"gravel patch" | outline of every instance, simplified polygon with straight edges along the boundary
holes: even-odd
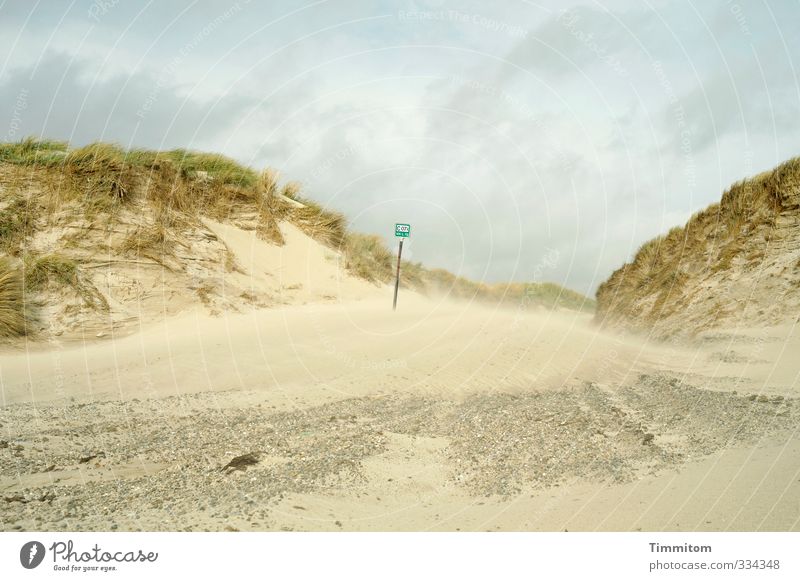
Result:
[[[25,530],[172,530],[223,529],[231,522],[245,522],[262,529],[271,528],[270,508],[291,493],[353,494],[367,484],[362,462],[385,451],[388,433],[444,438],[449,444],[441,453],[440,462],[447,467],[451,483],[473,496],[514,495],[527,488],[552,487],[575,481],[624,482],[739,444],[753,442],[799,426],[795,401],[777,396],[717,392],[683,384],[669,376],[643,375],[632,386],[615,389],[590,383],[569,390],[522,394],[483,394],[458,402],[410,396],[357,398],[290,412],[278,412],[260,404],[244,408],[218,406],[225,393],[209,393],[153,400],[90,403],[59,407],[10,406],[0,409],[0,521],[5,531],[21,525]]]

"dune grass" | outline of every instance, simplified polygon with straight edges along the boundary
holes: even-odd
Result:
[[[554,283],[548,282],[540,283],[525,283],[522,290],[523,302],[552,309],[557,308],[563,308],[587,312],[593,312],[596,306],[594,300],[582,294]],[[515,293],[511,296],[516,298]]]
[[[28,199],[18,196],[12,196],[4,206],[0,207],[0,250],[11,255],[17,255],[24,240],[32,233],[37,213],[35,203]]]
[[[280,202],[279,193],[279,173],[271,168],[267,168],[259,175],[257,187],[258,188],[257,209],[260,219],[256,231],[257,235],[263,239],[282,246],[285,240],[278,224],[278,220],[284,219],[289,211],[288,205]]]
[[[15,269],[20,272],[26,294],[50,290],[62,291],[67,290],[74,292],[82,301],[85,306],[104,311],[108,310],[109,306],[106,299],[91,282],[84,280],[81,275],[80,266],[77,261],[58,253],[39,254],[29,253],[24,256],[21,269]],[[30,296],[27,301],[31,303]]]
[[[243,214],[255,212],[260,219],[256,230],[260,237],[277,244],[284,243],[277,221],[287,219],[312,237],[334,249],[344,245],[347,226],[344,216],[300,195],[301,187],[296,181],[280,185],[278,173],[271,169],[260,173],[223,155],[179,149],[164,151],[137,149],[127,151],[115,144],[95,143],[70,150],[66,143],[29,138],[20,142],[0,144],[0,162],[41,168],[45,173],[40,178],[51,183],[51,191],[58,204],[76,203],[85,215],[91,217],[103,214],[113,217],[117,209],[141,199],[150,204],[199,216],[205,215],[224,220]],[[21,225],[0,216],[0,240],[15,240]],[[12,210],[15,216],[21,215],[16,205]]]
[[[346,268],[355,275],[371,282],[388,282],[392,276],[393,257],[379,236],[348,232],[344,249]]]
[[[39,140],[29,136],[19,142],[11,143],[0,143],[0,162],[29,166],[53,166],[64,162],[68,146],[66,142],[51,140]]]
[[[5,338],[19,337],[25,335],[29,332],[32,316],[25,298],[23,277],[19,269],[14,267],[8,258],[0,257],[0,337]]]
[[[344,246],[347,233],[347,221],[343,214],[323,207],[314,201],[299,196],[294,199],[302,204],[302,207],[290,207],[287,212],[286,219],[295,225],[311,237],[332,248],[340,248]]]
[[[595,301],[581,294],[553,283],[508,283],[491,284],[476,282],[443,269],[429,269],[418,263],[403,261],[401,265],[401,286],[413,289],[424,294],[446,295],[458,299],[475,300],[495,303],[499,302],[522,306],[534,305],[549,308],[566,308],[574,310],[591,311],[595,308]],[[346,267],[355,275],[374,283],[389,283],[394,280],[396,272],[396,258],[394,252],[390,251],[379,236],[354,233],[347,233],[345,247]]]
[[[684,226],[671,229],[666,235],[657,237],[643,244],[630,262],[623,265],[597,288],[597,320],[620,320],[632,326],[651,328],[658,321],[677,311],[687,298],[683,296],[684,289],[691,278],[705,272],[717,273],[727,271],[740,262],[744,265],[757,264],[764,254],[744,256],[744,251],[756,232],[768,239],[779,215],[788,210],[798,210],[793,201],[800,186],[800,158],[793,158],[770,171],[739,181],[723,192],[720,202],[692,215]]]
[[[167,151],[155,151],[139,149],[128,151],[116,144],[99,142],[71,150],[65,142],[27,138],[17,143],[0,143],[0,161],[17,165],[48,167],[56,167],[80,177],[97,176],[96,183],[90,183],[93,189],[106,190],[115,197],[125,198],[134,184],[121,178],[131,178],[138,170],[158,170],[169,164],[175,174],[185,179],[197,179],[214,181],[219,184],[251,189],[256,187],[258,180],[257,172],[223,155],[179,149]]]
[[[145,258],[160,265],[168,270],[174,270],[173,264],[177,263],[176,252],[181,248],[185,248],[187,244],[180,238],[180,233],[189,227],[186,221],[179,212],[160,206],[156,211],[152,222],[138,225],[116,246],[115,250],[121,254],[137,258]]]
[[[258,184],[259,176],[256,171],[241,164],[230,158],[220,154],[209,153],[180,149],[159,152],[148,150],[138,149],[125,154],[125,161],[134,167],[152,168],[168,161],[186,178],[214,180],[222,184],[248,188],[253,188]]]
[[[283,185],[281,192],[282,195],[293,200],[297,200],[298,196],[299,196],[302,189],[302,185],[298,182],[294,181],[290,181]]]
[[[75,187],[83,192],[84,204],[93,211],[108,212],[116,208],[118,204],[130,201],[136,184],[136,176],[131,167],[126,163],[124,150],[113,144],[95,143],[68,152],[64,160],[64,168],[75,181]]]
[[[348,269],[359,277],[377,283],[393,281],[395,266],[394,253],[387,248],[379,237],[349,232],[345,216],[304,196],[301,184],[292,181],[281,184],[280,175],[273,168],[258,172],[223,155],[179,149],[164,151],[137,149],[127,151],[114,143],[94,143],[71,150],[65,142],[30,139],[19,142],[0,144],[0,163],[40,168],[36,180],[45,185],[37,200],[14,197],[0,211],[0,249],[9,254],[19,254],[25,239],[31,232],[37,215],[33,210],[40,207],[55,212],[67,206],[74,217],[110,231],[117,226],[131,231],[114,247],[117,252],[138,258],[146,258],[168,268],[176,266],[175,251],[182,246],[182,234],[198,224],[202,215],[225,221],[254,221],[258,237],[275,244],[285,243],[278,222],[287,221],[326,246],[344,252]],[[537,303],[563,304],[563,293],[540,289],[533,295],[524,287],[502,288],[472,281],[440,269],[427,269],[422,264],[403,261],[401,284],[423,292],[445,293],[459,298],[490,300],[529,300],[535,295]],[[28,283],[34,287],[55,280],[78,285],[80,278],[67,260],[59,262],[54,254],[28,265]],[[127,208],[127,222],[117,223],[118,211]],[[141,216],[137,226],[130,228],[131,211]]]
[[[79,283],[78,272],[78,266],[75,261],[58,254],[53,253],[47,255],[27,257],[24,268],[24,279],[27,288],[31,290],[40,290],[52,282],[64,286],[78,287]]]
[[[420,292],[426,292],[426,277],[427,269],[419,262],[412,262],[403,260],[401,264],[401,286],[414,289]],[[396,260],[392,252],[392,265],[391,269],[390,280],[394,279],[396,266]]]

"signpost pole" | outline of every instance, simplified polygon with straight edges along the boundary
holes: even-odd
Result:
[[[394,293],[393,310],[396,311],[397,301],[399,286],[400,276],[401,260],[403,244],[404,239],[400,237],[399,243],[399,247],[397,263],[396,278]]]

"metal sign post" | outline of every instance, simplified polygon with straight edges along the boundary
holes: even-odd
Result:
[[[398,293],[399,289],[400,274],[402,250],[404,238],[410,238],[411,224],[403,224],[397,223],[395,226],[395,235],[399,240],[399,247],[397,263],[395,287],[394,291],[393,308],[396,311]]]

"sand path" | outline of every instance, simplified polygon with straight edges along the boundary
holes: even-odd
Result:
[[[324,289],[340,275],[327,254],[308,242],[298,255],[274,250],[271,261],[307,261],[284,271],[307,291],[300,304],[216,317],[193,310],[127,336],[6,348],[0,355],[0,521],[4,530],[206,530],[798,530],[800,526],[800,453],[798,395],[800,335],[795,328],[722,331],[695,344],[671,345],[600,331],[585,314],[495,307],[401,293],[398,312],[391,312],[391,289],[345,279],[328,298]],[[220,230],[250,276],[263,256],[253,234]],[[221,470],[232,458],[256,452],[258,461],[243,471]]]

